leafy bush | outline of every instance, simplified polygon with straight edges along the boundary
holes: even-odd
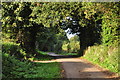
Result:
[[[2,45],[2,51],[3,53],[7,53],[12,56],[16,56],[18,59],[25,58],[26,54],[24,50],[21,48],[20,48],[19,44],[18,44],[11,42],[4,42]]]
[[[25,66],[27,64],[16,59],[15,58],[14,56],[10,56],[10,55],[6,53],[2,53],[3,60],[2,63],[3,61],[2,67],[3,73],[2,71],[3,75],[2,74],[3,78],[14,78],[14,77],[18,78],[19,76],[19,78],[23,76],[19,74],[16,74],[16,71],[19,71],[20,68],[23,68],[24,71],[25,67],[27,71],[28,69],[27,68],[29,67]]]
[[[73,53],[77,53],[80,49],[80,45],[79,38],[76,34],[75,36],[70,38],[69,42],[67,42],[63,43],[62,48],[62,49],[64,52]]]
[[[113,72],[117,72],[116,73],[120,72],[118,69],[118,65],[120,62],[118,64],[119,59],[118,61],[118,55],[120,55],[120,53],[118,53],[118,47],[107,46],[100,45],[98,46],[87,47],[89,48],[87,49],[84,56],[83,57],[93,62],[94,63],[98,64],[103,67],[108,69]]]
[[[47,55],[47,52],[43,52],[43,51],[36,50],[39,54],[43,55]]]
[[[26,58],[26,54],[24,50],[19,47],[19,44],[14,43],[10,42],[9,43],[7,42],[8,43],[3,43],[3,44],[2,48],[3,46],[2,57],[3,57],[2,61],[3,65],[2,63],[2,69],[3,73],[2,71],[3,75],[2,73],[3,78],[34,78],[47,77],[45,78],[49,77],[47,78],[57,77],[55,78],[60,77],[60,70],[62,70],[58,67],[61,66],[57,63],[43,64],[45,63],[33,63],[26,60],[30,60],[31,58],[25,60],[19,61],[22,59]],[[42,55],[43,55],[44,56],[38,56],[40,59],[44,60],[51,59],[51,57],[44,57],[48,55],[44,55],[43,54],[43,53],[45,54],[45,52],[39,51],[38,52]],[[32,58],[34,59],[39,59],[37,58]],[[18,60],[19,58],[20,60]],[[54,69],[53,67],[54,65]]]
[[[79,54],[75,53],[66,53],[62,52],[64,53],[60,53],[60,55],[76,55],[77,56]]]
[[[60,72],[61,70],[59,66],[61,65],[57,63],[34,63],[26,61],[22,62],[23,61],[17,60],[14,56],[10,56],[10,55],[6,53],[2,53],[3,55],[3,59],[2,70],[3,68],[2,72],[3,70],[2,74],[3,72],[2,77],[4,78],[8,78],[6,79],[11,78],[59,78],[61,77]]]
[[[45,52],[37,50],[35,51],[39,54],[35,57],[34,56],[34,60],[50,60],[54,58],[52,57],[51,57],[46,53],[48,52]]]

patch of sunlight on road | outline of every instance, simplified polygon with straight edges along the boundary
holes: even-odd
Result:
[[[45,61],[32,61],[35,62],[46,63],[59,62],[84,62],[79,58],[62,58],[60,59],[56,59]]]

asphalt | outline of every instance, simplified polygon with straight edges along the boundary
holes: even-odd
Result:
[[[55,54],[56,53],[48,53],[48,55],[54,57],[55,59],[47,61],[35,61],[33,62],[47,63],[56,62],[60,62],[62,65],[63,70],[62,73],[64,78],[71,80],[77,79],[78,80],[120,80],[119,77],[114,74],[113,76],[111,72],[111,75],[110,72],[105,69],[102,68],[98,66],[94,65],[90,62],[84,59],[78,58],[77,57],[79,56],[75,56],[67,55],[67,56]],[[106,73],[107,72],[109,73]]]

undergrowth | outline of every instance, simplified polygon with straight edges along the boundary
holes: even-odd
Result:
[[[2,63],[3,75],[2,74],[3,78],[59,78],[61,77],[60,74],[61,69],[59,68],[60,64],[56,63],[36,63],[25,61],[24,62],[16,59],[16,58],[5,53],[3,55],[3,65]]]
[[[36,57],[35,56],[33,60],[44,60],[42,61],[46,60],[50,60],[54,58],[50,56],[46,53],[48,52],[44,52],[42,51],[36,50],[38,54]]]
[[[4,43],[2,47],[3,48],[2,53],[1,52],[0,55],[1,53],[2,55],[2,78],[7,78],[5,79],[12,78],[61,78],[61,73],[60,75],[61,70],[60,65],[59,63],[40,63],[30,62],[33,60],[30,60],[30,58],[25,59],[25,57],[27,53],[23,52],[25,51],[21,49],[18,44],[14,43]],[[46,60],[50,58],[51,57],[46,57],[45,55],[43,56],[39,56],[39,58],[43,60],[43,57],[45,61]],[[37,57],[31,57],[34,59]]]
[[[84,57],[83,55],[84,58],[89,60],[90,61],[103,67],[107,69],[108,69],[113,72],[120,73],[119,69],[118,68],[118,64],[120,64],[118,57],[119,54],[120,56],[120,53],[118,53],[118,47],[107,46],[100,45],[98,46],[87,47],[89,48],[86,50]]]
[[[60,53],[60,55],[79,55],[76,53]]]

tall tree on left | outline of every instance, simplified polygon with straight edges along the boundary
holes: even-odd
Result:
[[[32,54],[36,53],[35,52],[35,43],[36,35],[41,25],[36,24],[35,22],[30,19],[35,17],[31,17],[32,10],[31,7],[31,3],[27,2],[11,2],[9,3],[2,3],[2,29],[3,33],[11,35],[9,37],[9,38],[14,39],[15,39],[18,44],[19,42],[21,46],[28,54],[28,52]]]

